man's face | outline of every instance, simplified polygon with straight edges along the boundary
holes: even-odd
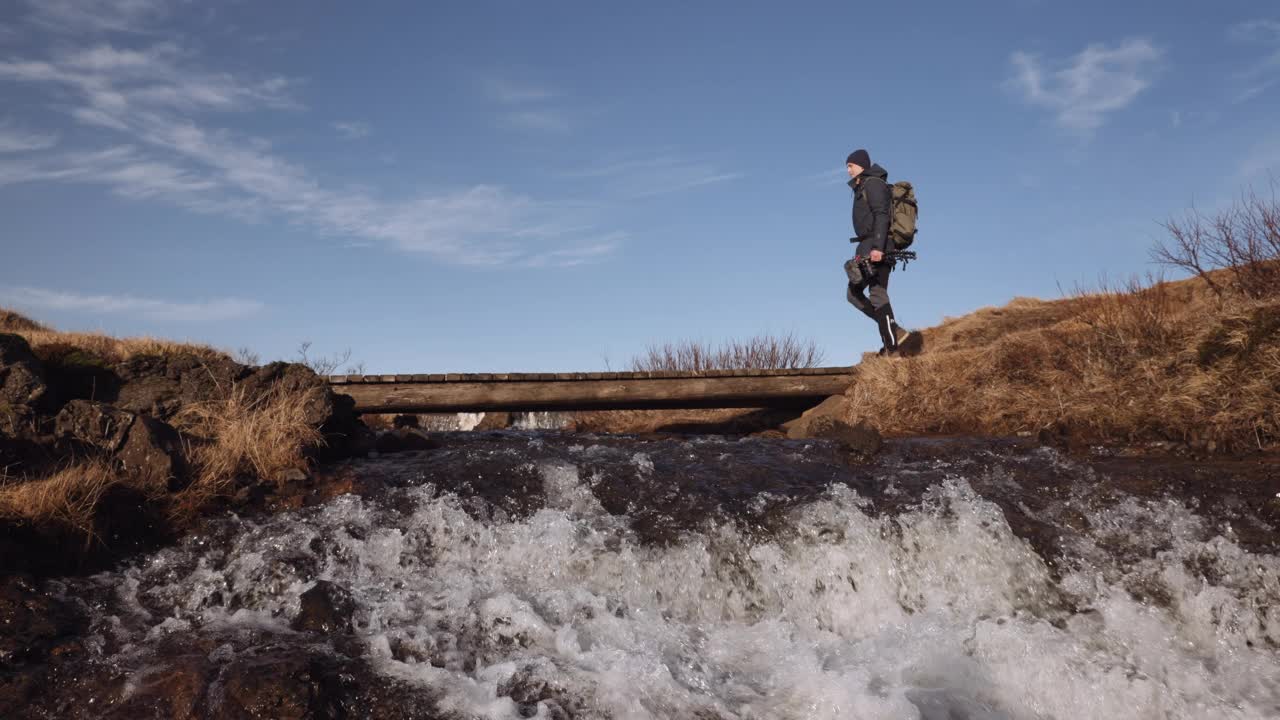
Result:
[[[863,172],[864,168],[854,163],[847,163],[847,171],[850,177],[851,178],[855,178]]]

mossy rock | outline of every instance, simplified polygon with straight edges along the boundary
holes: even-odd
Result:
[[[58,365],[66,367],[92,367],[107,368],[111,365],[107,359],[70,343],[56,342],[39,346],[33,353],[47,366],[52,365]]]
[[[66,343],[53,343],[41,347],[38,352],[44,366],[47,381],[52,390],[56,407],[60,407],[71,400],[78,399],[111,401],[118,389],[119,380],[108,359],[86,350]]]

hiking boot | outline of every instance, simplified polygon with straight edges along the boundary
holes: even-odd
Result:
[[[911,331],[907,330],[896,323],[891,321],[891,327],[895,340],[895,344],[900,346],[905,339],[911,334]]]
[[[909,357],[918,355],[924,350],[924,341],[923,334],[918,331],[906,331],[904,335],[898,340],[898,350],[902,356]]]
[[[877,357],[899,357],[901,354],[899,348],[895,347],[895,348],[882,347],[877,353]]]

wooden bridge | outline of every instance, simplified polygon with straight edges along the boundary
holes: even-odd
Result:
[[[359,413],[436,413],[498,411],[550,411],[699,408],[808,408],[833,395],[843,393],[853,381],[852,367],[837,367],[782,370],[719,370],[687,372],[539,373],[473,374],[359,375],[330,376],[329,381],[334,390],[354,397]]]

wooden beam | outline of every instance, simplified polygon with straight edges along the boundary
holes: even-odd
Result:
[[[508,411],[553,411],[631,409],[809,407],[830,396],[843,393],[853,381],[852,374],[836,374],[705,377],[572,380],[539,379],[514,382],[480,381],[453,381],[440,383],[392,382],[334,384],[334,391],[353,396],[359,413],[401,413]]]

